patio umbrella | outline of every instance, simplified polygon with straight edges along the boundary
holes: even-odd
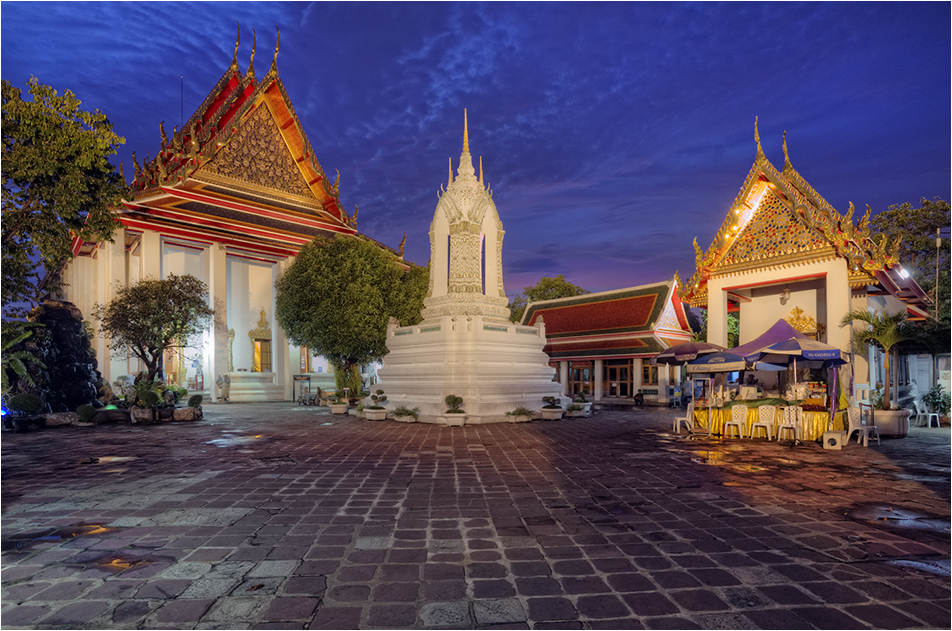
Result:
[[[682,365],[695,359],[699,356],[726,350],[723,346],[702,342],[696,342],[692,341],[670,347],[659,353],[650,360],[650,364],[654,365],[658,363],[672,365]]]
[[[711,353],[688,363],[686,367],[688,373],[712,373],[742,371],[747,369],[747,364],[744,358],[728,351],[719,351],[721,352]]]

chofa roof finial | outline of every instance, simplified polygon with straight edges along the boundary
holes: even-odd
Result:
[[[784,170],[789,170],[787,169],[793,168],[789,158],[787,145],[786,138],[786,130],[783,133],[783,143],[784,165]]]
[[[757,148],[757,152],[756,159],[766,159],[762,148],[761,143],[758,125],[758,118],[759,117],[755,116],[755,121],[754,136]]]
[[[254,77],[254,60],[256,49],[256,32],[253,27],[253,45],[250,59],[249,64],[248,74]]]
[[[233,58],[232,64],[236,66],[238,62],[237,59],[237,55],[240,43],[240,22],[236,21],[237,26],[237,30],[236,41]]]
[[[280,30],[276,24],[277,37],[276,44],[272,66],[273,72],[277,68],[276,64],[277,56],[279,51],[280,45]]]
[[[463,149],[463,153],[469,153],[468,134],[468,130],[467,111],[464,107],[464,126]]]

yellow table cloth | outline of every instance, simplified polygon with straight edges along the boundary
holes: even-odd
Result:
[[[816,412],[804,411],[803,416],[802,440],[819,440],[828,428],[829,416],[828,412]],[[723,435],[724,423],[731,419],[731,408],[709,408],[713,422],[711,434]],[[748,406],[745,433],[749,437],[752,425],[759,420],[759,407]],[[708,428],[708,408],[696,408],[694,411],[695,423],[703,428]],[[777,429],[783,419],[782,412],[778,406],[774,422],[774,436],[777,437]],[[759,430],[758,435],[763,435]]]

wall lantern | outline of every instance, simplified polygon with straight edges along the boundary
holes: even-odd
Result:
[[[790,298],[790,292],[788,286],[785,286],[784,290],[780,295],[780,303],[783,305],[787,304]]]

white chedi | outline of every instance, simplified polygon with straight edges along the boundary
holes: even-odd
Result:
[[[450,165],[449,181],[438,203],[429,232],[431,245],[430,282],[420,325],[405,327],[390,324],[387,335],[388,354],[384,359],[384,365],[378,372],[381,388],[387,392],[392,406],[420,407],[420,422],[446,422],[444,398],[451,393],[462,397],[466,424],[509,421],[505,413],[521,406],[539,410],[544,396],[561,396],[561,388],[544,352],[545,340],[544,324],[530,327],[510,323],[502,271],[502,245],[504,230],[489,188],[483,182],[481,161],[478,179],[469,153],[468,126],[465,115],[463,148],[455,179]]]

